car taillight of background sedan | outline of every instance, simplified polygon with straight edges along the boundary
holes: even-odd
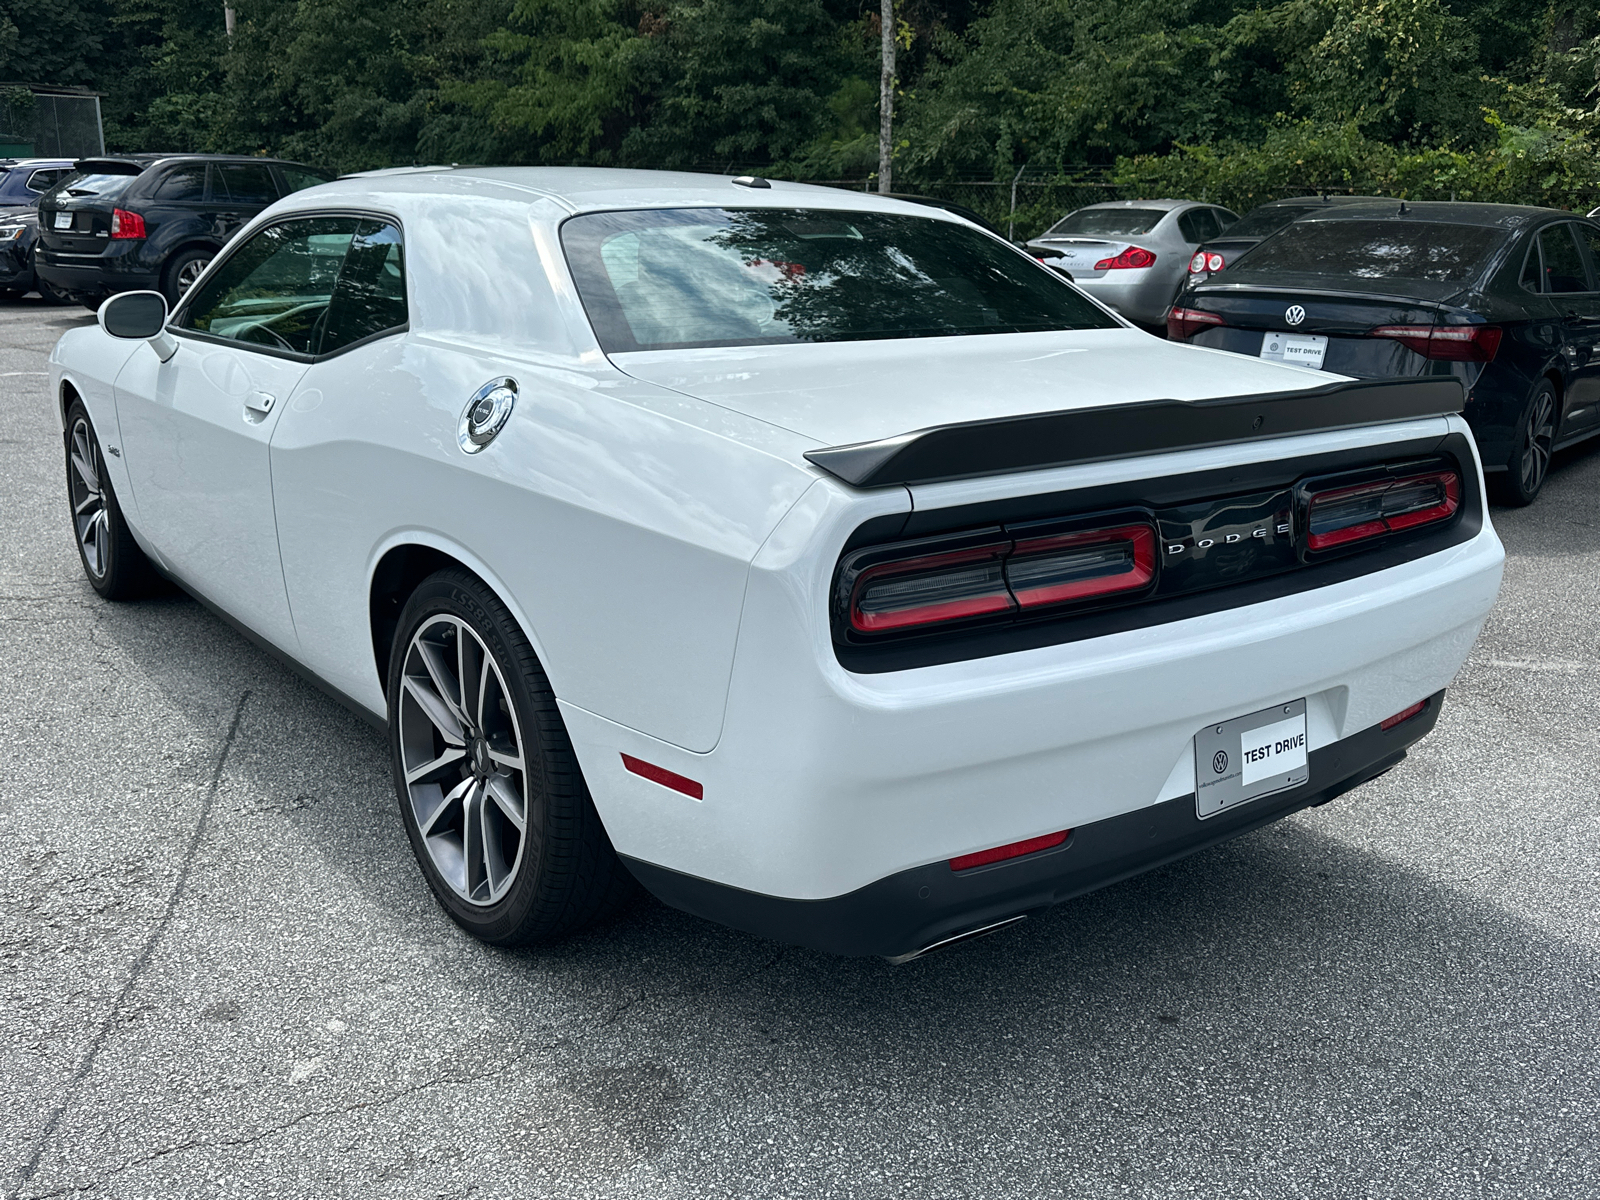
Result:
[[[1220,326],[1225,323],[1221,316],[1208,312],[1175,306],[1169,312],[1166,319],[1169,340],[1182,341],[1208,327]]]
[[[1221,272],[1227,264],[1223,254],[1201,250],[1196,252],[1190,261],[1188,268],[1189,273],[1199,275]]]
[[[1494,359],[1502,339],[1502,328],[1490,325],[1434,326],[1429,325],[1380,327],[1370,330],[1369,336],[1396,340],[1427,359],[1487,363]]]
[[[1153,252],[1137,246],[1129,246],[1114,257],[1103,259],[1096,262],[1094,269],[1098,271],[1103,270],[1130,269],[1146,268],[1154,265],[1157,257]]]

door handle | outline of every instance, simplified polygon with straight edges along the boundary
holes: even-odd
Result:
[[[245,408],[263,415],[270,413],[275,403],[275,396],[264,391],[252,390],[245,399]]]

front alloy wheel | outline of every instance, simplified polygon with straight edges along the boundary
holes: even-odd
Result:
[[[66,417],[66,478],[74,538],[86,576],[98,594],[107,600],[126,600],[146,593],[156,580],[155,572],[127,526],[108,478],[100,446],[86,408],[81,401],[72,402]]]

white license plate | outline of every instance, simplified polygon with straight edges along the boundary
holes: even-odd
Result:
[[[1326,336],[1283,333],[1266,333],[1263,338],[1259,356],[1262,360],[1283,362],[1315,369],[1322,369],[1328,341]]]
[[[67,230],[72,228],[73,222],[73,213],[69,212],[57,212],[54,216],[54,229],[59,230]]]
[[[1196,813],[1201,820],[1248,801],[1306,783],[1309,778],[1305,699],[1301,699],[1206,727],[1195,735]]]

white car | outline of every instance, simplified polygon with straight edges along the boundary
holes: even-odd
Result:
[[[1498,591],[1504,554],[1486,516],[1480,468],[1453,378],[1370,383],[1157,340],[1118,319],[1027,254],[945,212],[854,193],[753,179],[578,169],[419,169],[340,181],[287,196],[241,231],[170,315],[157,293],[114,296],[50,358],[74,523],[88,579],[105,598],[132,597],[159,570],[388,729],[401,815],[426,878],[453,919],[484,940],[509,945],[555,936],[616,907],[638,882],[665,902],[748,931],[833,952],[903,958],[992,928],[1338,795],[1389,768],[1428,730]]]

